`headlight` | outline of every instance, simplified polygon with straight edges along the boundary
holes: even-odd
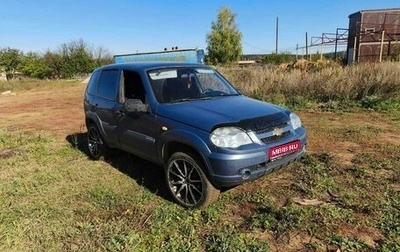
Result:
[[[301,120],[300,120],[299,116],[294,113],[292,113],[291,112],[290,117],[291,124],[294,130],[302,126]]]
[[[243,145],[252,143],[252,141],[246,132],[239,128],[233,127],[220,127],[222,128],[218,128],[211,133],[210,138],[211,142],[218,147],[226,147],[235,148]]]

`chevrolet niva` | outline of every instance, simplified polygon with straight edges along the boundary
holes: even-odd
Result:
[[[220,74],[212,68],[201,64],[177,63],[125,63],[105,66],[94,70],[85,92],[84,101],[85,119],[87,128],[88,148],[93,159],[98,159],[106,155],[109,148],[120,149],[150,161],[164,168],[166,185],[175,201],[186,208],[204,208],[217,199],[221,189],[229,188],[253,180],[277,170],[304,156],[307,139],[306,131],[297,115],[284,108],[247,97],[239,92]]]

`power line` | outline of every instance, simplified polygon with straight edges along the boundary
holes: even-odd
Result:
[[[243,43],[253,48],[258,49],[264,51],[270,51],[268,50],[267,49],[252,45],[244,41],[243,42]]]

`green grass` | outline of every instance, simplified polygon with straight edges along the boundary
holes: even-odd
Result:
[[[329,68],[307,73],[297,70],[282,73],[274,69],[261,68],[218,69],[248,95],[292,108],[318,114],[305,122],[310,136],[310,145],[318,143],[320,139],[329,139],[332,152],[324,151],[309,153],[303,160],[269,176],[222,193],[218,202],[204,210],[184,210],[171,201],[164,184],[162,170],[147,162],[120,152],[106,162],[88,159],[84,133],[68,136],[69,144],[50,135],[0,129],[0,151],[7,150],[12,154],[0,158],[0,251],[269,251],[400,251],[400,193],[398,188],[400,179],[400,144],[390,139],[400,135],[400,88],[398,62],[346,68]],[[49,90],[69,87],[72,82],[54,81],[20,80],[1,84],[0,89],[16,92],[33,89]],[[344,148],[343,152],[355,153],[346,163],[335,148]],[[318,200],[322,204],[312,205],[299,205],[298,199]]]
[[[284,249],[319,251],[400,251],[400,192],[392,187],[400,182],[400,146],[389,142],[379,141],[376,135],[381,132],[399,134],[399,130],[389,127],[384,128],[378,123],[353,127],[346,125],[321,128],[321,136],[336,138],[338,142],[352,142],[365,146],[365,151],[356,152],[350,164],[343,164],[338,157],[330,153],[309,153],[304,160],[292,164],[283,170],[269,176],[222,193],[218,202],[203,210],[185,210],[173,202],[166,192],[161,169],[147,162],[120,152],[107,162],[89,160],[83,134],[69,138],[73,144],[49,136],[0,129],[0,150],[11,149],[12,155],[0,158],[0,251],[263,251]],[[378,122],[382,120],[393,125],[399,125],[398,114],[371,114],[366,117]],[[324,203],[317,205],[298,205],[296,198],[307,199],[316,199]],[[334,115],[341,121],[357,115],[355,113],[343,113]],[[329,125],[330,120],[321,119],[320,126]]]
[[[7,91],[9,90],[13,92],[19,92],[23,90],[31,90],[37,88],[42,88],[46,87],[47,89],[58,86],[66,86],[79,83],[79,81],[75,80],[43,80],[27,78],[21,78],[23,79],[12,80],[5,82],[4,81],[0,82],[0,92]]]

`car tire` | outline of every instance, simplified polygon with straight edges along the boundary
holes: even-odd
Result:
[[[87,138],[89,153],[91,158],[95,160],[105,159],[104,158],[108,152],[109,148],[97,127],[95,124],[91,124],[88,128]]]
[[[176,152],[168,160],[165,170],[165,174],[167,186],[172,196],[177,203],[186,208],[204,208],[218,199],[220,191],[213,186],[200,166],[202,163],[197,159],[195,155],[191,155],[181,152]]]

